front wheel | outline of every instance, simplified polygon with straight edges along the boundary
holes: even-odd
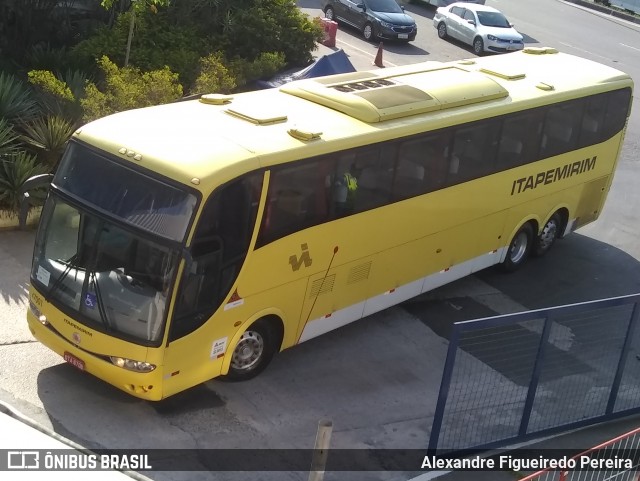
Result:
[[[530,223],[525,223],[518,231],[513,238],[509,246],[505,260],[501,264],[502,269],[507,272],[513,272],[522,266],[527,260],[532,247],[533,239],[533,229]]]
[[[369,23],[366,23],[363,29],[363,37],[368,41],[374,40],[376,36],[375,33],[374,28],[372,24],[368,22]]]
[[[476,37],[473,42],[473,50],[476,55],[480,56],[484,54],[484,45],[483,41],[481,37]]]
[[[331,7],[327,7],[325,10],[325,18],[327,18],[329,20],[335,21],[335,17],[333,8]]]
[[[260,320],[250,326],[242,335],[235,347],[233,352],[228,374],[219,379],[229,381],[242,381],[251,379],[261,373],[267,366],[273,357],[276,351],[277,336],[275,332],[265,320]]]
[[[443,22],[439,22],[437,30],[439,38],[444,39],[447,37],[447,28],[445,23]]]
[[[541,233],[537,237],[532,251],[535,256],[542,256],[549,251],[559,235],[561,226],[561,218],[556,212],[547,222],[543,228]]]

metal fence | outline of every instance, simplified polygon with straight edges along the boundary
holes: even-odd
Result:
[[[640,428],[637,429],[594,447],[570,458],[580,465],[579,460],[585,457],[596,465],[602,464],[607,465],[606,461],[624,460],[628,459],[631,466],[621,462],[612,464],[625,464],[617,468],[594,470],[568,469],[549,469],[540,471],[525,477],[519,481],[636,481],[640,478],[638,469],[640,465],[637,458],[638,448],[640,448]]]
[[[636,329],[639,313],[640,294],[457,323],[453,327],[429,444],[430,450],[453,451],[471,448],[498,447],[546,433],[582,426],[640,411],[640,329]]]

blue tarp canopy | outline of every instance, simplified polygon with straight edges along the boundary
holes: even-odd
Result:
[[[320,57],[313,63],[304,69],[299,71],[287,74],[281,74],[269,80],[258,80],[255,87],[263,89],[277,87],[295,80],[318,77],[342,73],[355,72],[355,69],[342,49],[339,49],[333,53]]]

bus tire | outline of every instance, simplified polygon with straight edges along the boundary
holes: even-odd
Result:
[[[547,253],[552,247],[559,235],[562,222],[560,215],[556,212],[551,217],[544,226],[540,234],[536,237],[532,251],[533,255],[540,257]]]
[[[502,262],[501,267],[504,272],[513,272],[520,268],[527,260],[531,251],[534,237],[534,232],[530,223],[525,223],[517,232],[514,236],[509,245],[505,260]]]
[[[267,319],[260,319],[253,324],[243,333],[235,347],[233,352],[228,374],[220,377],[221,380],[234,382],[248,380],[253,378],[262,372],[270,362],[278,349],[279,342],[277,338],[278,332]]]

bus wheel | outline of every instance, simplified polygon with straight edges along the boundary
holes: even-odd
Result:
[[[276,351],[276,336],[274,331],[266,320],[259,320],[250,326],[241,336],[233,352],[228,374],[220,377],[224,381],[242,381],[251,379],[261,373],[267,366],[273,357]]]
[[[533,241],[533,230],[530,223],[525,223],[515,235],[510,243],[506,257],[501,266],[504,271],[509,272],[513,272],[522,266],[527,259],[531,250]]]
[[[540,234],[536,239],[532,251],[535,256],[541,256],[547,253],[551,248],[559,234],[561,223],[561,219],[558,213],[554,213],[544,226]]]

